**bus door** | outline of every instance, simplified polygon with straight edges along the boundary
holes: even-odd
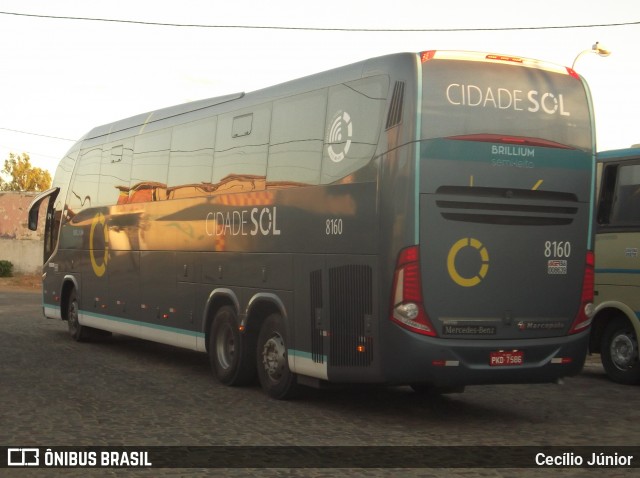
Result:
[[[41,205],[46,202],[46,215],[44,237],[44,253],[43,262],[47,261],[56,247],[59,227],[59,221],[54,220],[55,216],[55,212],[54,208],[55,202],[60,190],[60,187],[54,187],[36,196],[29,206],[28,215],[28,228],[33,231],[37,231],[39,220],[39,213]]]

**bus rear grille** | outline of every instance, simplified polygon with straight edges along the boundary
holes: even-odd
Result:
[[[330,323],[330,344],[329,365],[336,366],[369,366],[373,359],[373,343],[371,335],[372,299],[372,268],[364,265],[347,265],[329,269]]]
[[[442,186],[436,192],[437,196],[436,203],[443,218],[447,220],[504,225],[530,225],[534,226],[553,225],[567,225],[572,223],[578,211],[578,203],[577,198],[574,194],[561,192],[499,188],[494,188],[455,186]]]
[[[387,119],[385,129],[389,129],[401,123],[402,122],[403,104],[404,91],[405,87],[405,83],[401,81],[395,81],[394,88],[390,105]]]
[[[324,340],[321,319],[322,307],[323,303],[322,296],[322,270],[311,271],[310,284],[310,307],[311,329],[311,344],[312,360],[317,363],[324,363],[325,359],[324,348]]]

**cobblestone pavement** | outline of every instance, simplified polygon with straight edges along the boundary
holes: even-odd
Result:
[[[39,294],[0,289],[0,446],[117,446],[286,445],[291,446],[368,445],[473,445],[502,446],[506,445],[611,446],[640,445],[640,393],[638,388],[614,384],[607,379],[597,357],[590,357],[581,376],[567,378],[564,385],[470,386],[464,394],[428,398],[414,393],[407,387],[333,390],[309,390],[302,399],[286,402],[270,400],[257,386],[240,388],[225,387],[213,380],[206,355],[120,336],[93,343],[76,343],[68,336],[65,322],[42,317]],[[467,477],[542,476],[550,470],[461,469],[278,469],[242,469],[64,470],[65,476],[318,476],[376,476]],[[0,476],[59,476],[61,470],[4,469]],[[554,476],[601,476],[603,470],[554,469]],[[634,476],[634,470],[607,470],[607,476]]]

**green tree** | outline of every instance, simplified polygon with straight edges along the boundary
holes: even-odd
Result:
[[[0,177],[0,190],[5,191],[44,191],[50,188],[52,180],[49,172],[40,168],[31,166],[29,154],[25,153],[18,155],[10,152],[9,159],[5,160],[4,167],[1,172],[7,177],[11,178],[10,182]]]

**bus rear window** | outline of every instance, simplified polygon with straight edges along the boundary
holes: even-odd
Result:
[[[517,65],[457,60],[432,60],[423,64],[422,138],[426,139],[470,135],[496,135],[526,138],[558,144],[577,149],[590,150],[592,146],[591,121],[585,89],[581,81],[571,75]]]

